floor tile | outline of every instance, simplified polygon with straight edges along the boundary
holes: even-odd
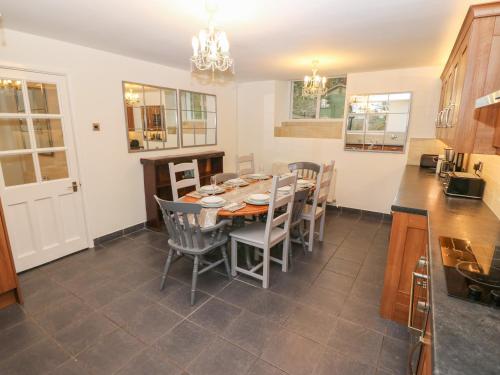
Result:
[[[156,278],[161,274],[151,268],[141,265],[137,264],[137,268],[134,270],[125,274],[116,280],[126,287],[130,289],[136,289]]]
[[[383,368],[391,370],[393,373],[402,375],[406,374],[407,367],[406,364],[406,359],[408,355],[408,344],[406,341],[390,338],[386,336],[383,340],[381,354],[380,352],[379,366]]]
[[[332,259],[336,259],[337,258],[357,263],[362,264],[367,255],[367,249],[361,249],[346,247],[343,246],[345,245],[341,245],[341,246],[336,252],[333,256]]]
[[[105,306],[101,309],[102,313],[117,324],[123,327],[132,319],[138,315],[143,310],[154,303],[154,302],[138,292],[132,291],[122,296],[111,303]]]
[[[263,349],[267,343],[280,329],[278,325],[260,316],[248,311],[244,311],[223,331],[222,336],[232,343],[257,356],[261,354]]]
[[[330,335],[330,333],[335,327],[336,318],[319,310],[304,306],[298,306],[290,315],[285,324],[285,327],[290,330],[303,336],[311,339],[322,344],[326,344]]]
[[[166,297],[184,285],[186,285],[177,280],[171,277],[167,277],[163,290],[160,290],[161,280],[161,276],[159,276],[144,284],[138,288],[139,292],[156,301]]]
[[[364,282],[377,285],[383,286],[385,273],[385,264],[374,264],[366,261],[360,271],[357,279]]]
[[[44,334],[40,328],[34,322],[27,320],[0,332],[0,361],[7,359],[16,353],[24,349],[45,338]]]
[[[386,335],[388,336],[408,342],[410,337],[409,333],[408,328],[406,325],[400,324],[393,321],[387,321],[386,324],[387,324]]]
[[[345,319],[358,324],[374,330],[379,332],[383,334],[386,329],[386,320],[380,317],[379,312],[378,306],[361,302],[354,298],[348,300],[345,304],[340,315],[341,318]]]
[[[71,358],[65,362],[54,370],[50,372],[50,375],[92,375],[89,369],[84,368],[82,364],[78,360]]]
[[[30,314],[40,313],[51,307],[58,305],[73,299],[75,298],[69,291],[51,281],[41,281],[40,287],[43,289],[34,294],[24,295],[24,302],[23,309]],[[48,290],[44,287],[49,285]],[[21,290],[25,291],[21,288]]]
[[[34,316],[34,318],[40,326],[52,334],[68,326],[85,318],[92,313],[92,309],[77,299],[75,299],[54,307]]]
[[[379,306],[380,304],[382,293],[382,286],[377,284],[369,283],[358,280],[356,280],[351,291],[350,297],[358,300],[364,303]]]
[[[222,374],[233,375],[246,374],[257,359],[258,358],[253,355],[222,339],[217,338],[214,342],[203,351],[188,368],[188,372],[193,375],[218,375]]]
[[[10,327],[26,320],[26,314],[19,304],[13,304],[9,306],[1,309],[0,310],[0,331]]]
[[[233,282],[216,295],[217,297],[227,302],[240,307],[244,308],[250,305],[255,298],[262,292],[262,289],[237,280],[234,280]]]
[[[54,336],[57,342],[67,351],[73,355],[76,355],[97,341],[102,336],[111,332],[118,328],[112,322],[99,313],[93,313],[82,320],[77,321],[58,331]]]
[[[137,263],[142,265],[142,266],[150,268],[158,272],[162,272],[168,253],[164,252],[150,246],[142,246],[135,249],[127,254],[128,258]]]
[[[323,312],[333,315],[338,315],[341,311],[344,305],[347,295],[345,294],[317,287],[313,287],[308,290],[301,298],[296,300],[296,302],[321,310]]]
[[[357,361],[338,352],[328,347],[322,356],[314,375],[374,375],[375,368]]]
[[[102,337],[92,346],[81,353],[76,357],[82,365],[85,368],[96,374],[110,374],[115,372],[127,363],[132,356],[144,349],[144,347],[138,340],[122,330],[119,329],[111,333]]]
[[[240,315],[242,311],[240,308],[228,304],[216,298],[212,298],[191,315],[188,319],[207,329],[220,333]]]
[[[372,365],[376,363],[379,355],[382,343],[383,335],[367,328],[341,319],[339,319],[334,330],[332,331],[328,341],[328,345],[337,351],[355,359],[368,365]]]
[[[0,374],[7,374],[11,375],[22,374],[44,374],[56,368],[69,359],[69,356],[56,344],[51,340],[47,339],[47,340],[40,341],[13,356],[9,357],[9,359],[0,363]]]
[[[291,300],[269,291],[264,291],[251,301],[251,302],[246,308],[250,311],[265,317],[271,321],[280,324],[284,323],[293,310],[297,305]]]
[[[164,298],[161,299],[157,302],[163,305],[177,313],[185,317],[187,316],[199,308],[211,297],[207,294],[203,292],[198,290],[196,293],[195,303],[192,307],[191,302],[191,290],[190,286],[184,285],[179,288]]]
[[[215,337],[215,335],[209,331],[195,324],[188,321],[183,321],[171,331],[160,338],[152,346],[158,351],[183,368],[189,365],[201,352],[205,347],[210,346]]]
[[[246,375],[285,375],[287,374],[283,371],[262,360],[259,359],[253,364]]]
[[[165,360],[164,356],[161,356],[156,352],[150,349],[148,349],[140,353],[133,358],[123,367],[116,373],[119,375],[154,375],[158,374],[167,375],[176,375],[181,374],[182,370],[173,364]]]
[[[116,280],[112,280],[92,290],[85,293],[80,296],[85,303],[92,307],[97,309],[112,302],[130,291],[130,289],[122,283]]]
[[[355,279],[352,277],[343,275],[325,270],[323,270],[317,279],[314,283],[315,286],[321,287],[328,290],[345,294],[349,294]]]
[[[308,375],[312,373],[316,367],[322,354],[324,347],[313,341],[286,330],[282,330],[269,341],[265,347],[261,358],[292,375]]]
[[[351,277],[356,277],[361,267],[360,263],[353,262],[339,258],[334,258],[329,261],[326,266],[326,270],[339,274]]]

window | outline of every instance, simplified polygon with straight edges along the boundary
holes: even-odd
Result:
[[[217,142],[217,129],[216,106],[216,96],[202,93],[180,90],[180,100],[182,139],[182,147],[190,147],[208,145],[215,145]]]
[[[336,77],[328,78],[326,84],[327,90],[326,94],[318,97],[306,97],[302,96],[303,81],[292,81],[292,111],[291,115],[292,119],[344,119],[346,84],[346,76],[341,77]]]
[[[351,96],[349,100],[349,112],[346,123],[345,146],[345,150],[368,151],[397,152],[404,152],[404,147],[406,142],[411,100],[411,93],[405,92],[403,93],[373,94],[369,95],[359,95]]]
[[[169,88],[159,87],[139,84],[128,82],[123,82],[123,90],[127,131],[129,152],[133,152],[164,149],[178,148],[178,123],[177,100],[177,90]]]

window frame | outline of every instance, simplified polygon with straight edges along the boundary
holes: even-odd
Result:
[[[316,102],[315,109],[315,118],[293,118],[294,106],[294,82],[304,82],[304,79],[295,79],[290,81],[290,104],[289,117],[290,121],[298,121],[296,122],[305,121],[303,122],[312,121],[323,121],[327,122],[332,121],[344,120],[346,114],[347,96],[345,96],[344,105],[344,115],[341,117],[334,117],[336,118],[328,117],[320,118],[321,106],[321,97],[324,95],[317,95],[315,98]],[[345,78],[346,82],[345,84],[347,88],[347,74],[343,75],[339,75],[326,77],[327,80],[337,78]]]
[[[180,132],[180,140],[182,148],[188,148],[210,146],[214,146],[218,144],[218,137],[217,100],[217,95],[209,93],[190,90],[179,89],[178,92],[179,99],[178,103],[180,123],[179,122]],[[215,139],[214,143],[196,144],[196,130],[194,133],[194,145],[185,145],[184,142],[183,132],[184,134],[183,121],[184,120],[183,113],[185,112],[200,113],[202,114],[201,118],[207,120],[209,112],[215,114],[215,127],[213,128],[215,131]],[[205,111],[183,110],[182,108],[181,99],[182,93],[191,93],[203,95],[210,96],[214,97],[214,103],[215,107],[214,112]],[[207,133],[205,132],[205,141],[207,140]],[[205,127],[205,131],[209,129],[213,129]]]

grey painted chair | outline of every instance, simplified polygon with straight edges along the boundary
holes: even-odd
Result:
[[[251,276],[262,281],[263,288],[269,288],[270,260],[282,265],[282,271],[287,273],[288,267],[288,258],[290,234],[290,227],[297,177],[296,173],[284,177],[275,176],[272,183],[271,194],[266,223],[259,222],[247,225],[230,233],[231,239],[231,271],[233,276],[236,276],[238,272]],[[238,266],[237,261],[237,246],[238,242],[263,250],[261,251],[262,261],[250,269],[246,269]],[[270,252],[271,248],[280,243],[283,243],[283,253],[281,259],[271,257]],[[291,191],[286,194],[279,194],[277,189],[291,184]],[[278,212],[280,208],[286,206],[286,210]],[[262,267],[262,275],[258,272]]]
[[[178,190],[188,187],[193,187],[197,190],[201,189],[200,188],[200,180],[199,175],[198,164],[195,158],[190,164],[189,162],[185,163],[175,164],[172,162],[169,163],[169,169],[173,200],[175,201],[179,199]],[[185,178],[177,180],[176,174],[182,172],[185,176],[187,171],[192,177]]]
[[[254,155],[255,154],[251,153],[249,155],[239,156],[237,158],[237,169],[239,176],[244,175],[251,174],[255,173],[255,168]]]
[[[326,205],[334,169],[334,162],[332,159],[329,163],[322,165],[316,179],[316,184],[312,202],[312,204],[305,204],[301,218],[309,224],[308,233],[308,250],[312,252],[314,240],[316,220],[321,219],[320,222],[319,241],[323,241],[324,233],[324,228],[326,213]]]
[[[291,218],[290,229],[290,233],[292,240],[290,242],[294,241],[294,233],[297,239],[302,245],[304,252],[308,251],[307,250],[302,225],[303,221],[302,216],[303,210],[309,197],[310,191],[309,187],[308,189],[297,190],[295,193],[292,213]],[[292,257],[292,248],[290,245],[290,260]]]
[[[227,181],[233,179],[238,178],[238,174],[236,173],[226,172],[228,173],[219,173],[213,176],[215,184],[225,183]]]
[[[292,163],[288,164],[288,169],[292,172],[297,170],[298,178],[312,179],[316,179],[317,176],[320,170],[320,165],[317,164],[312,162],[294,162],[296,163]]]
[[[196,287],[198,275],[202,274],[224,262],[228,278],[231,278],[228,257],[226,251],[226,245],[228,241],[228,237],[224,232],[224,228],[228,221],[222,220],[214,226],[207,228],[201,228],[199,222],[199,215],[201,211],[201,205],[193,203],[189,203],[173,202],[160,199],[155,194],[155,198],[160,207],[169,236],[168,244],[169,250],[162,277],[160,289],[163,290],[165,283],[168,271],[172,262],[173,257],[176,252],[183,256],[193,257],[192,285],[191,290],[191,305],[194,305],[195,301]],[[214,262],[210,262],[205,259],[204,255],[216,249],[220,249],[222,258]],[[206,267],[199,269],[200,265]]]

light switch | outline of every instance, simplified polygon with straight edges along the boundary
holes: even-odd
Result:
[[[100,131],[100,124],[99,122],[95,122],[93,123],[92,124],[92,130],[95,131]]]

